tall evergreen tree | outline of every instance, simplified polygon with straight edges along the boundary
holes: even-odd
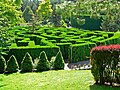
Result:
[[[24,19],[26,22],[30,22],[32,19],[34,14],[30,7],[28,6],[27,6],[24,11],[23,14]]]

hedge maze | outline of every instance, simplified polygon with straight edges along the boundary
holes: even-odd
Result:
[[[29,31],[31,30],[27,27],[15,27],[13,28],[9,28],[9,32],[12,38],[12,43],[9,44],[9,51],[8,55],[4,56],[6,59],[7,60],[12,55],[14,55],[18,61],[19,66],[23,58],[26,52],[27,52],[32,56],[33,60],[39,57],[40,53],[40,52],[45,51],[49,61],[54,56],[59,52],[59,49],[62,53],[63,57],[66,61],[66,58],[70,63],[73,62],[77,62],[81,60],[85,60],[89,58],[90,56],[90,49],[96,46],[103,45],[116,44],[120,44],[120,32],[111,32],[97,31],[81,30],[74,28],[53,28],[42,27],[34,31]]]

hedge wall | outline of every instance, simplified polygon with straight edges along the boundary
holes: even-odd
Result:
[[[27,52],[32,56],[33,60],[39,57],[39,55],[41,51],[45,51],[48,57],[48,60],[50,60],[52,56],[55,56],[59,50],[59,47],[57,46],[37,46],[33,47],[17,47],[13,48],[15,47],[10,47],[8,55],[4,56],[7,61],[11,55],[14,55],[16,58],[20,67],[21,63],[21,62],[26,52]]]
[[[56,43],[56,45],[60,47],[60,50],[62,53],[64,60],[67,59],[68,59],[68,52],[69,48],[72,43]]]
[[[70,46],[69,51],[69,59],[71,63],[74,63],[79,61],[88,59],[89,56],[90,58],[90,54],[89,53],[92,47],[96,46],[96,44],[95,43],[87,42],[89,43],[78,44],[74,44]]]

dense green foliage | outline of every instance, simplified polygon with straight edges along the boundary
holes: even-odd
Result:
[[[79,25],[83,25],[86,24],[87,23],[85,18],[83,17],[88,16],[89,16],[94,19],[99,19],[97,20],[101,19],[102,20],[102,24],[101,28],[106,31],[118,31],[116,30],[120,29],[119,25],[120,19],[120,4],[118,0],[110,1],[112,0],[99,0],[101,1],[97,0],[75,0],[75,2],[73,1],[68,2],[64,2],[64,4],[58,5],[57,6],[57,13],[62,16],[63,20],[67,23],[68,26],[79,27],[79,28],[83,28],[83,26],[82,27]],[[90,22],[95,24],[92,25],[97,25],[94,22]],[[85,26],[84,29],[86,28]],[[95,21],[96,23],[96,20]]]
[[[53,69],[57,70],[62,69],[64,69],[65,64],[61,51],[59,51],[56,56],[53,64]]]
[[[40,20],[43,24],[47,24],[51,15],[52,11],[52,7],[51,9],[52,6],[50,2],[50,0],[43,0],[40,4],[36,12],[37,12],[38,15]]]
[[[100,46],[96,47],[91,50],[91,64],[92,66],[91,71],[93,75],[96,82],[96,83],[105,84],[106,82],[108,83],[109,81],[110,85],[113,85],[113,83],[117,83],[120,84],[120,62],[119,64],[120,60],[119,58],[120,50],[120,45],[111,45],[107,46]]]
[[[69,51],[71,55],[70,56],[72,57],[69,57],[71,63],[72,62],[77,62],[81,60],[84,60],[89,59],[90,53],[89,53],[92,47],[95,47],[97,45],[95,43],[91,43],[90,41],[90,43],[76,44],[71,45],[70,47],[70,51]]]
[[[30,22],[32,20],[33,16],[33,12],[29,6],[26,6],[25,10],[23,12],[23,16],[26,22]]]
[[[19,6],[22,4],[22,0],[15,0],[15,4]]]
[[[13,73],[18,71],[19,67],[16,59],[14,55],[12,55],[7,62],[7,67],[5,71],[7,72],[5,73]]]
[[[31,57],[32,55],[33,60],[39,57],[40,52],[45,51],[48,57],[48,60],[50,60],[52,56],[55,56],[59,49],[59,47],[55,46],[49,47],[51,46],[36,46],[32,47],[11,47],[9,53],[9,55],[5,57],[7,60],[9,56],[14,55],[15,55],[16,59],[17,58],[19,66],[21,66],[21,63],[24,56],[26,52],[30,53]]]
[[[0,56],[0,74],[5,72],[6,66],[6,62],[3,56]]]
[[[17,59],[20,66],[21,66],[21,62],[26,52],[29,52],[33,59],[33,60],[39,57],[40,52],[45,51],[49,61],[50,61],[51,57],[55,56],[56,54],[59,50],[59,47],[64,59],[69,59],[69,62],[76,62],[89,59],[90,55],[89,53],[91,48],[95,46],[96,44],[97,46],[101,45],[120,44],[120,33],[118,32],[114,32],[96,31],[92,31],[79,29],[73,28],[56,28],[50,27],[52,28],[44,27],[38,28],[38,30],[36,31],[27,31],[30,29],[27,27],[15,27],[10,29],[9,32],[12,36],[14,36],[12,43],[9,43],[12,45],[9,45],[9,51],[8,55],[4,56],[7,61],[11,55],[15,55],[15,56]],[[22,54],[19,54],[20,53]]]
[[[36,67],[37,71],[45,71],[50,70],[50,64],[47,57],[46,53],[43,51],[40,53],[39,60]]]
[[[33,63],[32,58],[28,52],[27,52],[24,57],[22,62],[21,63],[21,72],[31,72],[33,69]]]
[[[0,1],[0,25],[4,27],[7,26],[8,27],[9,26],[13,26],[19,24],[24,21],[22,17],[22,13],[20,9],[20,6],[17,6],[14,1],[10,0],[9,1],[3,0],[4,1]]]

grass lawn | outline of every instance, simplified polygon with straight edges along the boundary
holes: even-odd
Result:
[[[120,88],[117,87],[103,86],[96,85],[94,84],[94,80],[90,70],[82,70],[78,71],[74,70],[61,70],[57,71],[49,71],[37,73],[25,73],[23,74],[19,73],[15,73],[8,75],[6,75],[0,74],[0,90],[120,90]]]

